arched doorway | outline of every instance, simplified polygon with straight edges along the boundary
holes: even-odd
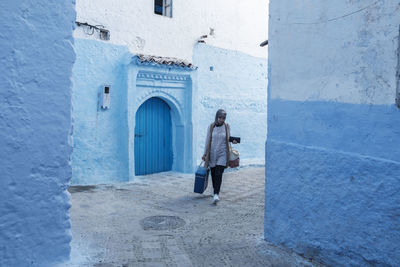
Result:
[[[166,102],[161,99],[156,97],[152,97],[143,103],[139,108],[136,114],[135,127],[134,149],[135,157],[135,175],[142,175],[166,171],[172,170],[172,161],[173,157],[172,148],[172,133],[170,107]]]

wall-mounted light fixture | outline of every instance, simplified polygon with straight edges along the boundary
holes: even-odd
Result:
[[[110,85],[105,85],[103,86],[102,95],[102,103],[101,108],[104,109],[109,109],[110,107]]]
[[[268,45],[268,40],[266,40],[261,43],[260,44],[261,47],[263,47],[267,45]]]
[[[86,29],[85,33],[88,35],[93,35],[95,30],[99,32],[99,38],[103,40],[110,40],[110,31],[106,29],[105,29],[103,25],[93,25],[89,24],[86,22],[84,23],[76,21],[76,25],[80,27],[86,27]]]
[[[214,28],[210,28],[209,36],[210,34],[210,36],[214,36],[215,34],[215,29]]]
[[[105,40],[110,40],[110,32],[108,30],[104,29],[100,29],[99,32],[100,39]]]

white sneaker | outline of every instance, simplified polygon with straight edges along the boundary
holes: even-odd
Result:
[[[213,201],[213,203],[216,203],[220,200],[218,194],[214,194]]]

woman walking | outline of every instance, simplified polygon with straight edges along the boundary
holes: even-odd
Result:
[[[219,109],[216,114],[214,122],[210,124],[207,130],[207,134],[205,146],[205,150],[202,158],[205,162],[205,168],[210,167],[211,169],[212,182],[214,191],[213,198],[213,203],[216,204],[219,200],[219,194],[222,181],[222,177],[224,169],[228,167],[229,159],[229,146],[230,128],[229,124],[225,123],[226,113],[224,109]],[[235,144],[238,142],[234,141],[232,142]]]

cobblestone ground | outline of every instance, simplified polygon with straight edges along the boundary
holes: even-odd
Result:
[[[264,202],[264,168],[243,168],[237,171],[226,172],[223,177],[223,182],[218,205],[213,205],[211,196],[212,188],[211,180],[207,191],[202,195],[193,193],[194,175],[167,172],[140,177],[134,182],[121,184],[90,186],[76,186],[70,187],[72,206],[70,211],[72,226],[71,261],[61,266],[238,266],[321,266],[306,260],[295,254],[273,246],[263,240]]]

